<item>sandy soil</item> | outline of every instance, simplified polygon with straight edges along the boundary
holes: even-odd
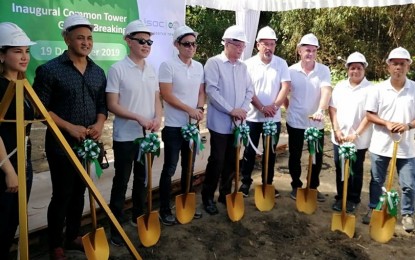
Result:
[[[404,232],[398,218],[394,237],[386,244],[380,244],[370,239],[368,226],[361,223],[362,216],[366,211],[366,206],[368,201],[369,161],[366,162],[366,171],[361,205],[356,209],[356,229],[355,236],[350,239],[345,234],[338,231],[334,232],[330,230],[332,215],[331,205],[334,201],[335,189],[333,158],[331,144],[326,136],[324,163],[321,175],[321,185],[319,189],[327,198],[326,202],[318,204],[318,209],[314,214],[308,215],[298,212],[294,200],[290,199],[289,194],[291,190],[290,183],[291,179],[287,171],[288,159],[288,151],[284,152],[277,158],[276,171],[274,186],[281,192],[281,197],[277,198],[275,208],[268,212],[260,212],[255,208],[254,193],[252,189],[249,197],[245,199],[245,215],[239,222],[231,222],[228,218],[225,205],[218,203],[219,215],[211,216],[204,212],[203,219],[193,220],[190,224],[167,227],[162,225],[160,241],[154,247],[144,248],[139,242],[136,228],[132,227],[128,222],[123,223],[124,228],[140,254],[145,259],[411,259],[415,254],[415,247],[413,247],[414,235]],[[42,147],[42,138],[38,135],[35,140],[34,163],[35,172],[40,172],[47,168]],[[45,235],[40,234],[31,247],[32,259],[48,259]],[[111,259],[130,259],[131,257],[127,249],[123,247],[119,248],[110,245]],[[74,251],[66,251],[70,259],[86,259],[82,253]],[[110,131],[111,125],[107,124],[104,141],[108,149],[111,144]],[[303,153],[303,179],[306,173],[308,152]],[[99,222],[106,230],[109,238],[109,230],[107,220],[103,219]],[[259,172],[257,168],[254,173],[256,185],[259,183]],[[197,193],[198,206],[201,202],[200,189]],[[91,229],[87,225],[85,233]],[[154,206],[157,208],[157,200]]]

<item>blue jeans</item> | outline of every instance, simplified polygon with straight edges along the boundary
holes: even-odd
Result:
[[[164,161],[163,168],[161,173],[159,186],[160,198],[160,211],[165,211],[170,210],[170,200],[172,177],[174,176],[179,158],[179,155],[181,155],[181,189],[182,193],[186,192],[187,183],[188,165],[188,161],[190,149],[188,141],[185,141],[181,133],[181,127],[173,127],[165,126],[162,131],[162,139],[164,143]],[[196,148],[193,151],[190,187],[191,192],[192,190],[193,174],[194,164],[196,153]]]
[[[367,149],[358,149],[356,155],[356,161],[352,162],[351,168],[349,174],[347,193],[347,200],[356,203],[360,203],[361,199],[361,193],[363,182],[364,164],[365,156]],[[336,180],[337,194],[335,197],[336,200],[341,200],[343,197],[343,181],[341,181],[341,161],[339,155],[339,146],[333,143],[334,155],[334,161],[336,169]]]
[[[403,159],[398,158],[396,162],[396,169],[399,176],[399,181],[401,192],[401,214],[403,215],[408,214],[412,215],[414,212],[414,207],[415,163],[415,158]],[[369,208],[375,208],[379,202],[379,198],[382,193],[382,188],[388,175],[388,166],[391,158],[371,153],[371,170],[370,193],[370,197]]]
[[[114,175],[110,201],[110,208],[116,218],[120,223],[123,219],[123,212],[127,188],[132,170],[134,175],[133,177],[132,200],[133,205],[132,212],[132,220],[134,220],[141,215],[144,214],[145,204],[145,200],[147,196],[147,187],[145,187],[146,172],[145,167],[137,158],[139,150],[139,144],[136,144],[132,141],[120,142],[114,141],[113,143],[115,175]],[[116,229],[111,225],[111,230],[113,233]]]
[[[287,124],[287,128],[289,136],[289,170],[292,180],[291,185],[293,189],[297,188],[301,188],[303,183],[300,179],[301,175],[301,158],[303,149],[304,141],[304,135],[305,129],[299,129],[291,127]],[[310,188],[315,189],[319,186],[319,176],[321,171],[323,155],[323,151],[319,149],[316,153],[316,164],[312,164],[312,172],[311,179]],[[319,144],[324,148],[324,129],[319,131],[323,133],[323,137],[319,140]]]
[[[244,151],[242,169],[242,183],[247,185],[251,185],[253,180],[252,180],[251,176],[255,163],[256,152],[250,144]],[[256,147],[258,146],[260,137],[263,131],[263,122],[253,122],[247,121],[247,125],[249,126],[250,130],[250,137],[253,143]],[[269,152],[268,169],[268,174],[266,184],[272,184],[274,175],[274,169],[276,157],[276,152],[275,154],[270,146]],[[262,134],[264,153],[262,156],[262,183],[266,183],[264,181],[265,174],[264,170],[265,156],[265,138]],[[279,139],[281,128],[281,123],[276,121],[277,127],[277,135]],[[275,151],[277,144],[274,145],[274,151]],[[272,141],[270,141],[271,146]]]

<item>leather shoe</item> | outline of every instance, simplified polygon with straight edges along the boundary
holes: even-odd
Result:
[[[68,250],[76,250],[84,252],[84,249],[82,241],[82,237],[80,236],[77,237],[77,238],[71,241],[66,241],[64,245],[65,249]]]
[[[214,215],[218,214],[218,210],[215,203],[213,202],[214,201],[210,199],[206,201],[202,204],[204,204],[204,208],[207,213],[211,215]]]

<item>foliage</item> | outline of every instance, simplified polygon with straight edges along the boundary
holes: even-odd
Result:
[[[390,50],[399,46],[406,48],[410,53],[415,54],[415,47],[412,43],[415,30],[412,26],[415,22],[415,5],[403,5],[397,6],[368,8],[346,7],[315,9],[305,9],[282,12],[262,12],[258,28],[269,25],[277,32],[278,40],[276,54],[286,59],[289,64],[297,63],[296,45],[304,34],[311,32],[318,36],[320,45],[318,60],[329,66],[332,72],[334,82],[344,78],[345,74],[344,61],[338,59],[339,56],[346,60],[348,55],[355,51],[359,51],[365,55],[369,65],[367,69],[367,79],[372,80],[380,80],[388,77],[385,68],[385,60]],[[200,33],[197,59],[203,63],[210,57],[219,53],[223,48],[220,43],[221,36],[226,28],[236,22],[234,12],[209,9],[198,7],[187,7],[186,23]],[[415,76],[411,70],[409,77]]]

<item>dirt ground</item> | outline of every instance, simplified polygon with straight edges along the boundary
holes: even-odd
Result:
[[[361,203],[355,212],[356,220],[355,236],[350,239],[345,234],[338,231],[334,232],[330,230],[332,215],[331,205],[334,201],[335,190],[335,179],[332,148],[327,135],[326,137],[324,162],[319,190],[326,196],[326,202],[318,203],[318,208],[314,214],[308,215],[297,211],[295,201],[289,198],[291,178],[288,173],[288,150],[278,156],[275,170],[274,186],[280,191],[281,195],[276,201],[274,209],[268,212],[260,212],[255,207],[253,186],[259,183],[259,172],[257,168],[254,173],[255,181],[248,198],[244,199],[245,207],[244,217],[238,222],[231,222],[228,217],[225,205],[218,203],[219,215],[211,216],[205,212],[202,218],[185,225],[178,225],[167,227],[162,225],[160,240],[154,247],[146,248],[140,245],[136,229],[126,222],[122,225],[143,259],[328,259],[410,259],[415,256],[414,234],[409,234],[403,231],[399,217],[397,223],[394,237],[386,244],[381,244],[372,240],[369,235],[369,227],[361,223],[362,216],[365,214],[368,201],[369,169],[369,160],[366,160],[365,177]],[[33,155],[35,172],[42,172],[47,166],[42,148],[42,136],[36,135]],[[46,237],[40,233],[31,246],[31,259],[48,259]],[[115,247],[110,245],[110,259],[132,259],[126,247]],[[111,145],[111,125],[107,123],[104,141],[108,150]],[[67,251],[68,259],[86,259],[82,253],[74,251]],[[303,178],[304,182],[307,166],[308,154],[304,146],[303,163]],[[99,222],[105,229],[109,239],[109,231],[107,219],[103,219]],[[198,206],[201,206],[200,186],[197,193]],[[83,227],[87,233],[90,227]],[[40,134],[42,126],[38,126]],[[157,208],[157,200],[153,204]],[[111,150],[108,151],[111,158]]]

